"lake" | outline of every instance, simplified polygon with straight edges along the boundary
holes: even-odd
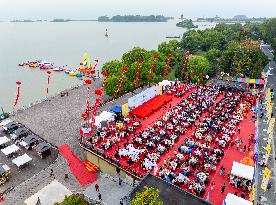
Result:
[[[160,23],[126,23],[104,22],[73,22],[59,23],[45,22],[23,23],[0,22],[0,86],[0,107],[3,107],[6,112],[14,110],[12,106],[16,95],[16,81],[21,81],[21,95],[16,109],[36,101],[46,96],[47,76],[46,72],[37,68],[19,67],[16,65],[31,60],[44,59],[48,61],[53,62],[57,65],[67,65],[71,68],[77,68],[83,56],[84,52],[88,52],[91,60],[100,59],[99,69],[104,62],[114,59],[120,59],[122,54],[137,46],[147,49],[156,49],[161,42],[171,40],[164,37],[169,36],[175,36],[182,35],[187,29],[175,27],[177,21],[173,20],[168,22]],[[51,73],[51,83],[48,95],[52,95],[82,82],[76,78],[69,76],[63,73]],[[203,22],[205,23],[197,23],[200,29],[214,26],[214,24]],[[105,38],[105,29],[108,29],[109,38]]]

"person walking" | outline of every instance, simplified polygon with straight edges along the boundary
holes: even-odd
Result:
[[[122,183],[122,180],[119,176],[119,184],[121,187]]]
[[[97,184],[95,184],[95,189],[98,193],[99,191],[99,185]]]
[[[226,184],[224,183],[221,187],[221,193],[225,193],[224,192],[226,188]]]
[[[101,201],[102,201],[102,197],[99,191],[98,195],[98,199]]]

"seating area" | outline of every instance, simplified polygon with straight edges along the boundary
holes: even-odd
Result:
[[[4,156],[3,158],[1,155],[0,166],[3,168],[2,171],[5,175],[0,177],[1,181],[0,185],[4,185],[6,181],[12,177],[11,175],[15,174],[15,172],[19,172],[23,171],[23,168],[31,164],[31,162],[41,154],[36,149],[40,145],[44,143],[47,144],[46,142],[37,136],[30,130],[23,125],[8,118],[0,122],[0,147],[1,151],[0,154]],[[43,153],[45,157],[49,156],[51,153],[48,152],[47,154]],[[52,148],[48,145],[50,150]]]
[[[249,150],[253,151],[254,145],[250,142],[246,141],[249,135],[254,134],[254,122],[246,119],[254,115],[251,111],[256,102],[256,96],[239,89],[225,91],[222,87],[212,84],[206,85],[180,84],[176,84],[168,86],[164,89],[164,96],[171,96],[171,105],[164,115],[161,109],[156,111],[156,118],[154,122],[141,121],[134,117],[126,118],[113,124],[106,128],[100,129],[94,137],[82,141],[83,145],[102,156],[107,160],[127,171],[141,178],[149,172],[198,196],[204,198],[208,192],[215,190],[221,193],[220,187],[224,182],[229,184],[229,190],[233,190],[230,184],[230,174],[227,180],[227,173],[231,173],[227,165],[235,160],[240,161]],[[240,194],[244,191],[247,199],[250,188],[244,190],[237,187],[234,191]],[[231,147],[238,145],[247,147],[244,151],[236,150]],[[217,200],[221,204],[226,195],[223,192]],[[242,138],[237,142],[234,140],[238,135]],[[247,134],[240,135],[240,129],[246,129],[241,132]],[[228,161],[224,163],[223,162],[226,157]],[[227,166],[227,172],[223,165]],[[188,96],[184,95],[189,92]]]

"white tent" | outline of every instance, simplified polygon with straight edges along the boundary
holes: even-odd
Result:
[[[233,194],[229,193],[228,193],[225,200],[225,204],[228,205],[252,205],[254,204],[250,201],[244,199]]]
[[[0,146],[5,144],[11,140],[5,136],[4,137],[0,137]]]
[[[158,83],[159,85],[164,87],[165,86],[171,85],[171,83],[175,82],[173,81],[164,80]]]
[[[108,122],[114,121],[115,119],[115,114],[110,112],[104,111],[98,116],[96,116],[95,120],[95,124],[97,127],[101,127],[101,122],[107,121]]]
[[[18,157],[12,160],[13,163],[18,167],[20,167],[24,165],[32,160],[31,156],[30,158],[25,152],[25,154]]]
[[[253,180],[254,171],[254,167],[242,164],[243,163],[239,163],[234,161],[232,166],[231,173],[231,174],[245,179],[252,180]]]
[[[5,126],[9,123],[13,121],[14,120],[12,120],[8,118],[4,120],[3,119],[0,123],[0,126]]]
[[[41,205],[52,205],[56,202],[61,202],[64,200],[65,196],[69,196],[73,193],[69,190],[63,185],[56,180],[54,180],[49,184],[30,197],[24,201],[24,204],[29,205],[36,205],[39,197]]]
[[[1,150],[6,156],[14,153],[18,151],[19,149],[19,147],[14,144],[11,145]]]

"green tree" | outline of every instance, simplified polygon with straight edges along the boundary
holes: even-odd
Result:
[[[159,190],[157,189],[151,188],[147,188],[147,186],[143,192],[137,192],[134,198],[132,199],[131,204],[132,205],[163,205],[163,202],[158,198]]]
[[[201,56],[191,56],[187,65],[186,74],[188,74],[188,75],[193,82],[203,82],[202,74],[203,75],[207,75],[209,70],[209,63],[207,59],[205,57]]]
[[[55,203],[54,205],[89,205],[89,204],[82,196],[77,194],[72,194],[74,195],[66,196],[65,197],[64,201],[59,203]]]
[[[183,37],[181,42],[180,45],[183,50],[188,50],[193,53],[195,53],[201,50],[202,41],[203,41],[201,34],[201,31],[200,31],[191,30],[183,34]]]
[[[111,75],[120,75],[122,72],[122,68],[124,67],[124,63],[120,61],[116,60],[115,60],[108,62],[103,65],[102,69],[102,73],[104,72],[108,72],[110,76]]]

